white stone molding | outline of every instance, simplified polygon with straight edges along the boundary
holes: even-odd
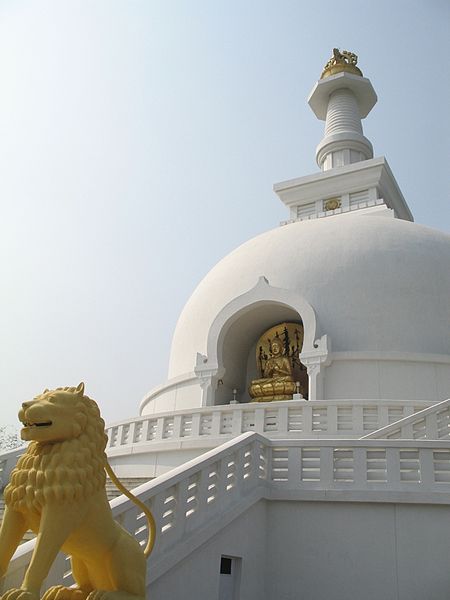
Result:
[[[323,391],[324,367],[328,366],[331,362],[330,345],[328,335],[323,335],[320,339],[315,342],[313,350],[303,349],[300,355],[301,362],[306,366],[309,379],[309,400],[319,400],[323,399]]]
[[[211,406],[213,403],[213,395],[214,385],[223,377],[225,370],[213,361],[209,361],[207,356],[200,353],[197,353],[194,372],[198,379],[202,390],[202,406]]]
[[[338,169],[333,169],[302,177],[277,183],[273,187],[275,192],[283,203],[290,209],[292,219],[297,219],[297,208],[312,202],[321,202],[327,198],[336,197],[342,198],[347,194],[357,193],[367,189],[369,197],[367,202],[362,203],[361,209],[365,204],[369,207],[377,205],[377,201],[381,199],[387,207],[393,210],[397,218],[413,221],[413,217],[385,157],[378,157],[367,160],[343,166]],[[342,210],[346,214],[354,211]],[[327,213],[323,213],[325,217]]]
[[[311,369],[309,397],[314,400],[321,396],[322,392],[321,379],[317,377],[321,373],[322,365],[326,365],[329,352],[329,342],[326,334],[317,339],[318,328],[316,316],[313,308],[301,295],[291,290],[271,286],[265,277],[261,276],[255,286],[247,292],[234,299],[229,303],[218,313],[213,322],[208,333],[207,346],[207,356],[197,354],[197,360],[195,371],[203,390],[202,406],[210,406],[213,402],[213,386],[224,374],[222,350],[224,338],[231,325],[257,305],[265,303],[272,303],[285,306],[295,311],[302,320],[304,329],[304,338],[302,352],[300,358],[303,364],[308,367],[302,357],[309,362]]]
[[[302,319],[304,330],[304,337],[303,348],[305,352],[316,350],[317,321],[314,309],[303,297],[291,290],[272,287],[264,276],[261,276],[256,284],[252,289],[236,298],[226,305],[218,314],[212,324],[208,334],[207,349],[208,363],[220,364],[221,352],[220,342],[229,327],[232,323],[258,303],[275,303],[284,305],[296,311]]]

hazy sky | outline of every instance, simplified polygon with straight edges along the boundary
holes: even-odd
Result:
[[[99,402],[107,422],[135,415],[144,393],[165,380],[171,339],[179,312],[199,281],[218,260],[242,242],[288,218],[287,211],[272,191],[272,183],[316,172],[315,149],[324,129],[305,102],[334,46],[356,52],[364,75],[370,78],[380,99],[364,124],[365,135],[372,141],[376,157],[385,154],[417,222],[450,231],[450,212],[448,203],[449,121],[448,37],[449,7],[447,0],[347,1],[344,5],[327,0],[317,3],[296,0],[77,0],[4,0],[0,2],[0,341],[0,424],[15,423],[19,403],[50,387],[86,382],[86,392]]]

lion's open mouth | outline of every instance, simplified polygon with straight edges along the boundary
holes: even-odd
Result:
[[[49,422],[23,422],[23,425],[28,428],[39,427],[48,427],[52,425],[52,421],[47,421]]]

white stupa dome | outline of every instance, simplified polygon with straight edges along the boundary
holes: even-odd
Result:
[[[330,218],[299,222],[275,229],[258,236],[245,243],[222,260],[212,269],[195,290],[180,316],[173,339],[169,371],[171,378],[193,370],[197,352],[206,353],[207,337],[212,321],[225,305],[254,286],[261,275],[265,276],[271,286],[295,291],[307,300],[315,310],[320,329],[330,337],[334,352],[405,352],[423,354],[450,354],[450,235],[406,221],[371,215],[343,215]]]
[[[373,158],[371,143],[363,136],[362,121],[378,99],[369,80],[354,72],[338,52],[336,69],[317,82],[308,100],[317,117],[325,121],[325,134],[315,153],[322,172],[276,184],[273,188],[290,213],[288,224],[251,239],[219,262],[201,282],[182,311],[172,341],[168,381],[148,395],[140,405],[143,413],[249,401],[249,387],[262,373],[256,353],[263,351],[257,341],[270,329],[288,321],[304,325],[304,342],[297,358],[307,371],[307,400],[405,400],[435,402],[450,396],[450,235],[413,223],[412,214],[384,157]]]

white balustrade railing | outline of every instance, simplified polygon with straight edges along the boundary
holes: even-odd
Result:
[[[157,540],[149,562],[149,582],[153,581],[230,522],[259,499],[391,502],[450,504],[450,441],[382,440],[271,440],[256,433],[246,433],[165,474],[135,489],[134,493],[152,509],[157,527]],[[144,545],[148,534],[146,522],[142,512],[129,500],[122,496],[110,501],[114,517]],[[5,589],[20,583],[31,556],[34,544],[33,540],[20,546],[13,559],[6,578]],[[69,564],[60,556],[46,580],[46,586],[64,582],[69,585],[72,581]]]
[[[380,502],[387,501],[444,503],[450,505],[450,441],[380,440],[348,440],[344,441],[328,440],[283,440],[281,445],[272,439],[269,464],[270,482],[271,498],[287,498],[285,490],[295,492],[294,497],[301,499],[354,500]]]
[[[122,446],[150,444],[176,440],[181,441],[191,438],[207,440],[208,438],[223,439],[234,437],[246,432],[253,432],[265,434],[271,438],[342,437],[359,437],[411,415],[430,405],[431,402],[390,400],[349,400],[307,401],[303,400],[268,403],[253,403],[207,407],[138,417],[109,426],[106,431],[109,439],[107,451],[111,454]]]
[[[205,442],[205,447],[211,447],[246,432],[261,433],[273,439],[280,438],[359,438],[373,432],[384,433],[378,437],[386,437],[385,432],[391,437],[412,437],[395,433],[398,428],[386,429],[391,425],[402,419],[408,418],[425,409],[433,411],[438,405],[423,401],[381,400],[333,400],[309,402],[302,400],[296,401],[226,405],[162,413],[134,418],[107,427],[108,442],[107,451],[108,455],[120,454],[122,447],[134,445],[143,446],[147,444],[150,450],[162,442],[183,442],[190,439]],[[0,454],[0,488],[6,485],[11,471],[24,448],[20,448]],[[439,413],[438,438],[445,437],[441,431],[448,433],[448,417]],[[420,423],[418,421],[415,438],[419,438]],[[432,435],[426,435],[427,439],[432,439]]]
[[[181,548],[181,539],[185,534],[200,530],[211,521],[221,526],[226,522],[224,513],[234,505],[250,505],[263,494],[263,487],[258,484],[268,478],[267,459],[268,448],[263,438],[254,434],[246,434],[224,444],[219,448],[214,449],[158,478],[135,489],[133,493],[151,508],[157,525],[157,538],[151,557],[151,573],[163,569],[168,556],[173,561],[173,547]],[[146,519],[141,510],[123,495],[111,501],[113,515],[119,523],[135,535],[141,545],[145,545],[148,534]],[[6,577],[3,589],[20,584],[30,560],[35,539],[21,545],[15,553]],[[44,587],[62,583],[70,586],[73,582],[68,561],[60,554],[46,580]]]
[[[402,419],[395,423],[384,427],[361,438],[362,439],[428,439],[433,440],[450,439],[450,399],[448,399]]]

